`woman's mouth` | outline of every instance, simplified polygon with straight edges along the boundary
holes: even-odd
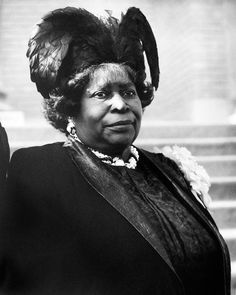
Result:
[[[116,132],[120,133],[124,133],[131,132],[131,128],[133,133],[134,127],[134,122],[130,120],[121,120],[110,124],[107,124],[106,127],[110,129],[112,131],[118,133]]]
[[[109,127],[120,126],[132,125],[134,123],[130,120],[119,120],[121,121],[117,121],[111,124],[106,125]]]

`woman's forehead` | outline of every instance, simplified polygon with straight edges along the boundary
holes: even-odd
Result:
[[[118,66],[111,66],[101,67],[95,70],[91,78],[89,85],[89,87],[105,87],[106,85],[117,84],[133,84],[133,82],[130,77],[127,71],[124,67],[120,66],[116,65]]]

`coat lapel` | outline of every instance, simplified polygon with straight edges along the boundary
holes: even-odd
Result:
[[[133,200],[132,195],[129,194],[117,179],[116,175],[112,173],[112,171],[96,157],[92,153],[92,152],[77,142],[73,142],[68,150],[73,161],[86,180],[102,197],[126,219],[157,252],[172,270],[175,274],[178,277],[160,240],[155,230],[138,206]]]

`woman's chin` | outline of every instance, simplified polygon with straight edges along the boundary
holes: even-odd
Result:
[[[122,138],[117,137],[113,138],[109,138],[109,142],[108,142],[106,150],[107,150],[107,154],[114,155],[122,155],[125,150],[131,146],[136,137],[133,134],[132,136],[128,136],[126,137],[122,136]]]

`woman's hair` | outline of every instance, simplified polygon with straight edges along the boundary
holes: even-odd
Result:
[[[44,114],[46,118],[54,127],[62,132],[68,134],[66,129],[68,121],[68,117],[74,117],[78,115],[80,107],[81,98],[85,90],[85,88],[93,77],[96,70],[101,68],[109,73],[111,71],[118,74],[125,70],[131,80],[135,86],[143,108],[150,104],[153,99],[154,95],[154,91],[153,87],[150,83],[146,83],[138,81],[138,76],[128,65],[111,63],[107,64],[102,62],[102,64],[90,66],[81,73],[76,74],[67,81],[61,81],[60,84],[61,86],[55,89],[49,94],[49,98],[44,100]]]

